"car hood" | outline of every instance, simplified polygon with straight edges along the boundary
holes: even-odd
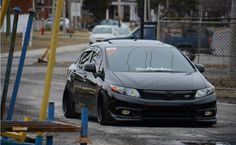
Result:
[[[206,87],[205,79],[199,72],[189,73],[165,73],[161,72],[151,73],[153,72],[145,73],[117,72],[113,72],[116,77],[122,82],[125,87],[132,88],[140,89],[155,90],[196,90],[201,89]]]

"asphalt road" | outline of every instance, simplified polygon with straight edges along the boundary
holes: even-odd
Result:
[[[97,123],[96,119],[91,118],[89,122],[89,137],[94,145],[169,145],[236,145],[236,104],[218,103],[218,123],[212,127],[201,127],[178,123],[167,123],[163,124],[155,123],[134,123],[136,122],[118,124],[114,126],[102,126]],[[24,116],[29,116],[34,119],[38,119],[40,108],[41,100],[43,93],[43,89],[46,69],[46,65],[36,64],[35,63],[42,52],[35,53],[31,52],[27,57],[23,73],[19,90],[13,118],[16,119],[23,119]],[[63,117],[61,106],[62,95],[66,79],[66,70],[69,63],[65,62],[71,62],[76,60],[84,46],[72,46],[72,48],[62,51],[57,56],[57,64],[55,65],[50,97],[50,101],[55,102],[56,108],[56,120],[69,122],[71,123],[80,124],[80,119],[68,119]],[[62,133],[58,134],[55,134],[55,145],[71,145],[76,144],[75,140],[79,137],[79,133]],[[18,64],[19,58],[17,54],[13,64],[12,73],[8,95],[8,101],[11,95]],[[3,82],[7,57],[7,55],[1,55],[1,85]]]

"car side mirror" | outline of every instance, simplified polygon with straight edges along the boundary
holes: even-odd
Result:
[[[195,64],[195,65],[199,71],[200,73],[201,71],[201,73],[205,71],[205,69],[204,65],[200,64]]]
[[[88,72],[96,73],[96,68],[94,63],[89,63],[84,65],[84,70]]]

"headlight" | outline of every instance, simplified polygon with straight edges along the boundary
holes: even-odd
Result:
[[[114,85],[110,85],[112,91],[118,93],[122,94],[136,97],[140,97],[140,96],[137,90],[135,89],[128,88],[116,86]]]
[[[96,41],[96,38],[94,37],[90,37],[90,41],[93,43],[97,42]]]
[[[198,98],[206,96],[211,94],[214,93],[215,89],[213,86],[212,87],[201,89],[196,92],[195,97]]]

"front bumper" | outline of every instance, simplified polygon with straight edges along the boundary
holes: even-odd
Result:
[[[216,103],[216,93],[205,97],[192,100],[152,100],[144,99],[128,96],[123,95],[115,93],[109,94],[108,103],[109,112],[114,119],[118,121],[130,121],[153,120],[175,120],[192,121],[203,122],[216,123],[216,114],[217,110]]]

